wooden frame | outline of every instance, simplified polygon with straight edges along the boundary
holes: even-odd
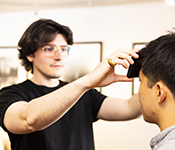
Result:
[[[75,42],[71,49],[70,54],[70,56],[68,56],[68,62],[65,68],[64,76],[60,78],[65,81],[71,82],[80,77],[88,73],[94,69],[102,60],[102,42],[96,42]],[[25,70],[20,64],[20,62],[18,58],[18,52],[17,47],[13,46],[4,46],[0,47],[1,52],[0,55],[0,88],[16,83],[18,83],[27,79],[29,75]]]
[[[79,78],[93,70],[102,60],[102,42],[75,42],[72,47],[70,51],[70,56],[68,56],[68,60],[67,64],[65,68],[65,72],[62,78],[63,81],[71,82]]]

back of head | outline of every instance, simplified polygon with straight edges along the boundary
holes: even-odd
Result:
[[[36,52],[39,47],[50,42],[55,38],[58,33],[62,34],[65,38],[68,44],[71,45],[73,44],[73,34],[69,27],[62,25],[50,19],[40,19],[40,20],[33,22],[26,30],[22,36],[18,44],[19,55],[19,59],[23,60],[22,61],[22,65],[25,67],[26,71],[32,70],[30,71],[33,72],[33,68],[32,63],[27,60],[26,56],[29,55],[34,54],[34,52]]]
[[[164,35],[154,40],[147,44],[147,46],[140,51],[141,61],[141,69],[143,73],[148,79],[148,85],[151,89],[153,85],[159,81],[161,81],[169,88],[173,95],[175,95],[175,33],[173,32],[168,33],[170,34]]]

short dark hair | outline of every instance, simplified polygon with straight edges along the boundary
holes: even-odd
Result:
[[[31,71],[33,74],[33,65],[31,62],[30,63],[26,57],[27,56],[35,53],[40,46],[46,44],[54,39],[58,33],[62,34],[65,38],[68,44],[71,45],[73,44],[73,34],[69,27],[62,25],[50,19],[39,19],[39,20],[32,23],[26,30],[22,36],[18,44],[19,55],[19,59],[23,60],[21,62],[24,67],[26,71]]]
[[[141,70],[148,80],[148,87],[152,88],[158,81],[162,81],[170,90],[175,97],[175,32],[171,31],[169,31],[169,33],[165,35],[161,36],[147,44],[140,52],[141,58]]]

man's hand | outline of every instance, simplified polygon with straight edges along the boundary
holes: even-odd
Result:
[[[129,66],[127,65],[126,61],[130,64],[134,64],[134,62],[131,57],[137,58],[139,57],[137,53],[140,51],[137,49],[130,49],[132,50],[124,49],[119,49],[113,53],[108,57],[103,60],[94,70],[85,76],[84,76],[86,79],[88,89],[89,88],[99,87],[103,87],[115,82],[123,81],[128,82],[133,81],[133,79],[131,78],[127,78],[126,75],[119,75],[115,74],[115,73],[114,69],[115,65],[121,65],[125,68],[128,69]],[[108,63],[108,59],[111,59],[113,66],[112,66]]]

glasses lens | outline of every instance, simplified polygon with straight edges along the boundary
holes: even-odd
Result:
[[[66,54],[69,53],[71,46],[69,45],[64,45],[60,46],[60,48],[61,52]]]
[[[44,55],[51,57],[49,56],[54,56],[55,50],[56,52],[56,47],[55,47],[52,45],[45,45],[42,49],[44,50],[42,51],[46,54]]]
[[[62,45],[61,44],[60,49],[62,53],[64,52],[67,52],[68,50],[68,46],[66,45]]]
[[[48,44],[43,47],[42,48],[42,49],[46,56],[50,57],[54,56],[56,51],[57,51],[57,47],[54,45]],[[67,55],[67,54],[70,50],[70,46],[68,45],[61,45],[58,50],[60,50],[61,53]]]

